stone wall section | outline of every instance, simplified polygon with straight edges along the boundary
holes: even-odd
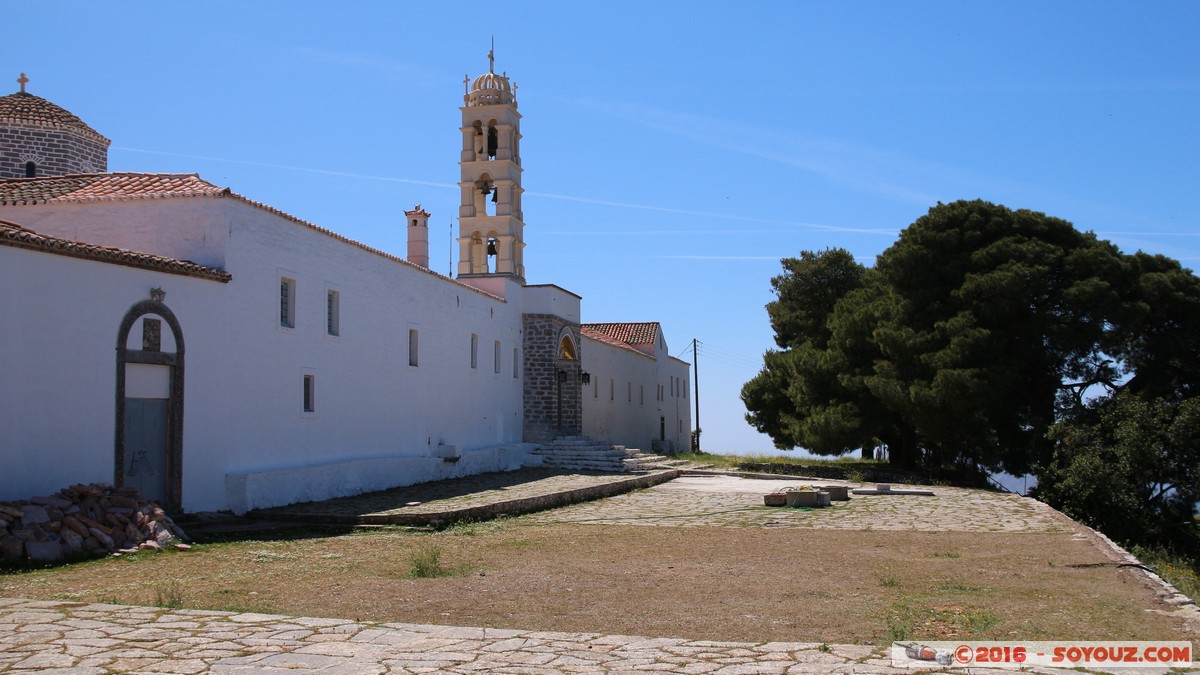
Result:
[[[36,162],[36,177],[85,173],[107,172],[107,144],[68,131],[35,127],[7,126],[0,129],[0,178],[26,177],[26,162]]]
[[[524,355],[523,374],[523,400],[524,404],[523,439],[527,442],[547,442],[561,436],[577,436],[582,433],[581,342],[579,325],[555,315],[539,314],[524,314],[523,319],[523,351]],[[573,360],[561,359],[558,347],[563,328],[569,331],[575,344],[577,358]],[[561,370],[566,376],[560,387],[559,376]],[[561,394],[561,421],[560,416],[560,390]]]

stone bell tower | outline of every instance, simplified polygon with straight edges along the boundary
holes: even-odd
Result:
[[[516,85],[511,85],[505,73],[494,74],[494,50],[489,52],[489,71],[473,80],[464,77],[465,92],[462,112],[460,170],[459,250],[458,278],[509,276],[524,282],[522,192],[519,148],[521,115],[517,112]]]

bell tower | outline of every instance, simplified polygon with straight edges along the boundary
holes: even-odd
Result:
[[[494,74],[494,49],[488,53],[489,71],[473,80],[464,77],[465,92],[462,112],[460,168],[459,252],[458,277],[510,276],[524,282],[522,192],[519,148],[521,115],[517,112],[516,85],[511,85],[505,73]]]

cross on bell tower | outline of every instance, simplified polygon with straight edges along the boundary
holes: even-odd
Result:
[[[460,167],[459,256],[458,277],[509,276],[524,281],[522,192],[519,148],[521,116],[517,110],[515,91],[505,73],[494,73],[494,47],[488,54],[489,71],[471,81],[465,77],[464,85],[470,84],[465,91],[462,112]]]

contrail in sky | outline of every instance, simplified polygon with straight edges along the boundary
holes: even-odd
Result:
[[[897,230],[884,228],[861,228],[843,227],[823,224],[776,220],[641,204],[630,203],[559,194],[526,191],[525,195],[549,199],[620,208],[765,224],[779,225],[816,231],[844,232],[896,236]],[[182,158],[333,176],[452,189],[458,189],[458,184],[393,177],[270,163],[119,146],[113,146],[113,150]],[[621,232],[605,231],[592,234],[646,234],[646,232]],[[577,230],[570,234],[579,235]]]

